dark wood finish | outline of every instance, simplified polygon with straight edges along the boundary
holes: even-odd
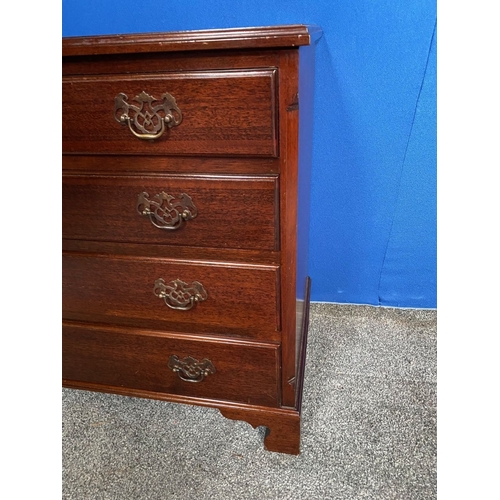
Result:
[[[133,175],[162,175],[166,173],[183,174],[231,174],[248,175],[259,174],[263,175],[279,173],[280,161],[276,158],[253,158],[242,161],[238,158],[230,157],[177,156],[173,157],[163,156],[150,156],[138,155],[134,156],[114,155],[64,155],[62,159],[63,173],[98,174],[111,173]]]
[[[145,68],[151,73],[155,73],[200,71],[243,70],[250,68],[278,68],[281,50],[268,49],[266,50],[216,50],[162,53],[131,53],[116,55],[102,55],[65,57],[62,71],[63,77],[74,76],[140,74],[144,73]]]
[[[205,398],[222,399],[266,406],[277,406],[279,390],[278,378],[279,358],[279,346],[275,345],[233,341],[226,339],[213,339],[197,336],[179,335],[163,332],[97,326],[67,322],[63,324],[63,371],[67,380],[82,381],[98,384]],[[190,356],[200,361],[206,358],[210,360],[215,368],[215,373],[207,375],[201,382],[188,382],[183,380],[168,367],[168,359],[173,355],[183,358]]]
[[[275,98],[276,90],[275,77],[276,69],[265,69],[210,71],[197,71],[159,74],[107,75],[63,78],[63,125],[62,129],[63,153],[138,154],[154,155],[193,154],[199,155],[220,154],[276,156]],[[121,93],[126,94],[130,102],[143,91],[159,100],[166,91],[173,96],[183,115],[182,121],[179,125],[166,130],[160,138],[153,140],[142,140],[134,136],[127,126],[116,122],[114,113],[115,97]]]
[[[293,409],[295,401],[296,335],[297,316],[296,299],[297,294],[296,281],[297,236],[298,173],[299,169],[298,158],[299,114],[298,89],[298,66],[299,56],[298,51],[287,50],[282,52],[282,61],[280,67],[280,104],[279,112],[281,117],[280,124],[280,157],[282,162],[280,180],[280,206],[282,231],[281,232],[281,266],[282,278],[281,285],[282,307],[282,321],[283,337],[293,341],[283,343],[282,352],[282,404]]]
[[[280,261],[280,252],[273,251],[239,250],[220,248],[202,248],[203,259],[200,259],[200,248],[196,247],[172,246],[160,244],[140,244],[117,242],[106,242],[66,239],[63,239],[62,244],[64,253],[90,253],[95,254],[125,256],[147,257],[177,259],[185,261],[198,261],[210,264],[223,262],[236,264],[240,263],[279,267]]]
[[[233,49],[283,47],[309,45],[313,39],[321,37],[321,31],[318,27],[299,25],[282,26],[185,31],[166,33],[157,33],[126,35],[114,35],[94,37],[73,37],[63,40],[63,56],[75,56],[105,54],[142,53],[223,49]]]
[[[63,206],[62,232],[64,238],[100,241],[108,241],[149,244],[166,244],[173,245],[274,250],[279,250],[279,215],[277,198],[278,186],[278,177],[200,176],[175,176],[147,177],[89,175],[67,176],[63,178],[62,200]],[[191,197],[197,210],[197,216],[177,229],[171,230],[161,229],[152,224],[148,216],[141,216],[137,210],[138,194],[148,192],[150,200],[160,193],[165,192],[179,198],[184,192]]]
[[[319,28],[296,25],[292,26],[64,39],[63,44],[63,386],[219,408],[224,416],[269,428],[264,443],[268,450],[296,454],[300,451],[301,406],[306,357],[310,283],[307,273],[307,251],[313,103],[314,45],[321,34]],[[159,98],[165,91],[175,96],[184,120],[156,140],[140,140],[114,119],[114,97],[122,91],[131,99],[142,91]],[[154,227],[148,217],[137,213],[137,197],[146,191],[150,199],[160,192],[190,195],[199,213],[173,232]],[[154,292],[156,279],[202,283],[207,295],[189,310],[172,310]],[[168,366],[168,358],[173,355],[211,360],[216,370],[198,383],[182,381]]]
[[[63,318],[84,321],[96,320],[109,323],[157,328],[214,333],[279,341],[281,337],[279,330],[279,307],[277,287],[280,269],[276,266],[267,266],[220,263],[209,263],[168,259],[142,258],[93,254],[81,254],[69,253],[63,255]],[[155,281],[160,278],[168,282],[179,279],[187,283],[200,282],[207,291],[208,298],[187,311],[171,309],[153,293]]]
[[[243,420],[248,422],[255,428],[259,426],[265,426],[267,430],[264,440],[265,448],[269,451],[298,455],[300,452],[300,442],[301,424],[300,415],[297,411],[289,410],[271,411],[267,409],[252,408],[218,407],[221,414],[227,418],[235,420]]]

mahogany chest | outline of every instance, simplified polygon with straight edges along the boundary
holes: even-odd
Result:
[[[258,28],[70,38],[63,39],[63,145],[62,208],[63,264],[63,386],[214,407],[227,417],[269,429],[264,444],[268,450],[296,454],[300,452],[300,420],[307,338],[310,281],[307,275],[307,260],[314,65],[314,47],[322,32],[317,27],[296,25]]]

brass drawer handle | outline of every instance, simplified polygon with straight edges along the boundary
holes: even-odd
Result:
[[[202,284],[196,281],[195,281],[190,284],[186,283],[179,279],[173,280],[167,284],[161,277],[155,281],[153,292],[156,296],[163,299],[166,305],[170,308],[177,310],[182,310],[186,311],[191,309],[196,303],[201,302],[207,299],[208,295]]]
[[[216,370],[211,361],[205,358],[201,362],[190,356],[180,359],[176,355],[172,355],[169,359],[168,363],[168,367],[178,374],[179,378],[187,382],[192,382],[197,383],[202,381],[207,375],[216,373]]]
[[[147,192],[143,192],[138,195],[136,208],[138,213],[143,216],[148,216],[152,224],[158,228],[168,230],[174,230],[178,229],[184,225],[185,221],[193,219],[197,216],[198,212],[190,196],[183,192],[179,198],[164,192],[155,195],[151,200]]]
[[[182,120],[182,113],[178,107],[175,98],[166,91],[159,100],[143,91],[132,99],[139,105],[129,104],[127,95],[123,93],[119,93],[115,98],[115,103],[114,112],[115,120],[122,124],[127,124],[132,134],[140,139],[151,140],[159,138],[164,132],[166,128],[171,128],[180,124]]]

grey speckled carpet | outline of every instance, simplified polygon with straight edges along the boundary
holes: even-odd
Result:
[[[298,457],[264,451],[263,444],[264,428],[254,429],[246,422],[226,420],[217,410],[134,398],[63,389],[63,499],[85,500],[236,499],[321,499],[431,500],[436,498],[436,311],[398,309],[314,303],[311,308],[309,339],[303,407],[302,452]]]

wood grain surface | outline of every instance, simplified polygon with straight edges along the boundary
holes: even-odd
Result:
[[[277,406],[279,399],[278,371],[279,367],[279,345],[209,339],[197,336],[177,335],[171,333],[64,322],[63,327],[63,378],[69,381],[83,381],[89,383],[204,398],[225,399],[250,404]],[[181,359],[193,356],[198,362],[208,358],[215,368],[215,373],[207,375],[201,382],[186,382],[168,367],[168,359],[174,355]]]
[[[279,267],[221,263],[208,263],[170,259],[144,258],[89,254],[64,253],[63,258],[63,317],[67,319],[104,322],[114,324],[171,329],[175,331],[219,333],[242,337],[271,340],[281,339],[279,316],[279,297],[277,287],[279,280]],[[168,307],[153,291],[156,280],[162,278],[166,283],[179,279],[186,283],[201,282],[208,295],[206,300],[197,304],[190,310],[175,310]]]
[[[112,35],[93,37],[69,37],[63,40],[63,56],[75,56],[105,54],[124,54],[151,52],[170,52],[187,50],[192,51],[235,48],[241,49],[298,46],[311,44],[311,40],[321,35],[321,30],[317,26],[295,25],[285,25],[283,26],[268,26],[248,28],[237,28],[171,32],[167,33],[155,33],[124,35]]]
[[[159,74],[107,75],[63,78],[63,108],[62,133],[64,153],[139,154],[157,155],[188,154],[192,155],[225,154],[267,156],[276,156],[277,146],[275,103],[275,68],[244,70],[198,71]],[[182,113],[182,121],[179,125],[166,130],[160,138],[153,140],[143,140],[134,136],[127,126],[115,121],[115,97],[125,93],[130,104],[143,91],[159,100],[165,92],[172,95]]]
[[[172,175],[159,177],[138,176],[66,175],[63,179],[62,201],[63,205],[62,230],[63,238],[98,241],[175,245],[217,248],[279,250],[278,177],[265,177]],[[197,210],[197,217],[186,221],[177,229],[162,229],[155,226],[147,216],[141,216],[137,209],[139,194],[147,192],[149,200],[155,200],[155,196],[164,192],[179,200],[182,194],[189,195]]]

